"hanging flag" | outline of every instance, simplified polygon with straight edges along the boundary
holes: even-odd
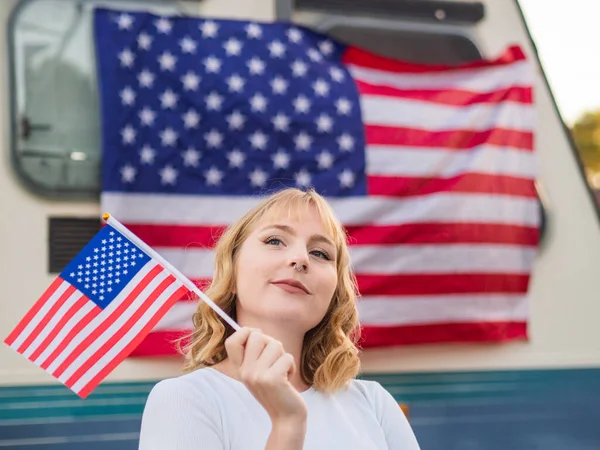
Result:
[[[529,278],[538,245],[539,209],[535,186],[533,71],[520,48],[512,46],[498,58],[455,67],[418,65],[384,58],[292,24],[219,20],[100,9],[95,12],[95,38],[102,117],[102,207],[113,212],[134,232],[194,281],[204,286],[212,278],[214,241],[221,231],[259,201],[259,195],[286,186],[313,187],[327,197],[350,233],[351,255],[362,297],[358,304],[366,347],[452,341],[498,341],[527,338]],[[195,303],[184,299],[176,303],[133,353],[139,355],[173,354],[172,340],[190,329]]]

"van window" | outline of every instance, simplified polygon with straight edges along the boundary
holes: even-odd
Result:
[[[347,22],[333,25],[327,32],[340,41],[359,46],[387,57],[399,59],[416,63],[454,65],[482,59],[481,54],[473,42],[468,37],[458,34],[451,34],[399,29],[380,29],[359,27]]]
[[[92,38],[92,12],[94,6],[112,4],[119,8],[143,8],[157,13],[168,14],[189,13],[192,6],[183,2],[167,2],[147,0],[24,0],[14,11],[9,24],[9,44],[11,71],[12,156],[16,171],[33,190],[41,195],[58,198],[81,197],[98,198],[100,190],[101,147],[99,102],[94,63],[94,46]],[[473,42],[464,36],[453,33],[425,32],[421,30],[389,29],[361,27],[342,18],[321,29],[339,40],[361,46],[384,55],[416,62],[443,64],[456,64],[481,58]]]
[[[94,5],[115,6],[121,9],[142,7],[158,13],[175,14],[183,12],[181,3],[143,0],[24,0],[14,9],[9,22],[8,47],[9,51],[12,134],[12,160],[18,174],[34,191],[45,196],[97,197],[100,189],[100,124],[98,99],[95,76],[92,31],[92,13]]]

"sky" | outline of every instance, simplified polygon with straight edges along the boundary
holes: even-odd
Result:
[[[600,42],[598,38],[600,29],[600,0],[570,0],[566,1],[550,0],[519,0],[529,28],[538,50],[541,62],[564,120],[569,126],[586,111],[600,109]]]

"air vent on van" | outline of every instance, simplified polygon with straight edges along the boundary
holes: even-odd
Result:
[[[49,273],[60,273],[66,266],[85,246],[100,229],[102,223],[98,217],[90,218],[77,218],[49,217],[49,237],[48,241],[49,267]]]

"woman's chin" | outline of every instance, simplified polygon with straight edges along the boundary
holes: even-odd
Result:
[[[305,332],[316,326],[321,320],[323,316],[316,316],[315,311],[289,304],[284,306],[280,305],[261,312],[255,315],[258,322],[265,323],[270,323],[276,326],[284,325],[290,330],[296,330]]]

